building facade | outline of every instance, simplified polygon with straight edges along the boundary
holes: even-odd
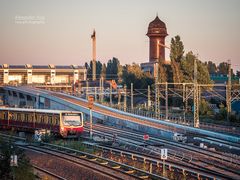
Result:
[[[2,64],[4,65],[0,65],[0,84],[66,84],[77,83],[75,82],[86,80],[87,75],[87,71],[85,67],[81,66],[71,65],[67,66],[49,65],[32,65],[28,64],[24,65],[14,65]]]
[[[168,34],[167,35],[167,31],[166,24],[162,21],[160,20],[158,16],[156,16],[156,17],[153,21],[149,23],[148,30],[147,34],[146,34],[149,38],[149,62],[141,64],[141,68],[142,68],[144,72],[148,72],[156,77],[157,72],[158,60],[163,61],[161,62],[165,63],[165,39]]]

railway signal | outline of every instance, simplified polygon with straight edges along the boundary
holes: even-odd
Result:
[[[144,142],[145,141],[149,140],[149,135],[148,134],[144,134],[143,137]]]
[[[161,158],[162,160],[166,160],[168,156],[168,149],[161,149]]]
[[[88,96],[88,108],[91,109],[92,109],[94,101],[94,97],[92,96]]]
[[[164,177],[166,173],[165,172],[165,160],[167,160],[168,154],[168,149],[161,149],[161,158],[163,161],[163,175]]]
[[[92,139],[93,130],[92,127],[92,110],[94,101],[94,97],[92,96],[88,96],[88,107],[90,111],[89,113],[90,117],[90,139]]]

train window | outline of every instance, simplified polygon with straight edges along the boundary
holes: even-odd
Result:
[[[19,113],[17,113],[17,120],[20,121],[21,119],[21,114]]]
[[[39,113],[37,116],[37,122],[40,123],[41,123],[41,115]]]
[[[44,124],[48,124],[48,115],[44,115]]]
[[[12,112],[10,113],[11,115],[10,114],[11,120],[16,121],[17,119],[17,113],[16,112]]]
[[[54,117],[55,125],[59,125],[59,119],[60,119],[59,115],[54,116],[55,118]]]
[[[67,113],[65,114],[63,114],[62,118],[64,119],[62,120],[64,125],[74,126],[78,126],[82,124],[81,117],[82,119],[81,114],[75,114],[69,113],[69,114]]]
[[[8,112],[4,112],[4,117],[7,121],[8,117]]]
[[[4,114],[5,116],[4,111],[1,111],[0,114],[0,119],[3,120],[4,120]]]
[[[52,116],[49,116],[48,119],[48,124],[52,124]]]
[[[21,113],[21,119],[19,121],[23,122],[25,117],[24,113]]]
[[[28,114],[25,114],[24,122],[28,122]]]
[[[28,115],[28,122],[32,122],[32,114],[30,112]]]

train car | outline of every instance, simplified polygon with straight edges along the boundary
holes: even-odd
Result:
[[[0,107],[0,126],[3,128],[13,128],[19,130],[28,130],[33,131],[41,129],[51,130],[49,131],[54,134],[58,134],[65,138],[68,137],[76,137],[80,135],[83,131],[83,112],[73,111],[54,110],[40,109],[28,109],[16,108],[12,108]]]

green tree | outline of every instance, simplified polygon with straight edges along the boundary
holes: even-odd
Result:
[[[102,71],[102,63],[99,61],[97,61],[96,64],[96,78],[99,79],[101,75]]]
[[[105,62],[102,66],[101,77],[104,77],[102,78],[106,79],[106,65]]]
[[[134,88],[137,89],[147,89],[148,84],[149,85],[152,85],[154,81],[152,77],[148,74],[143,72],[138,64],[133,63],[132,65],[125,65],[123,68],[123,74],[122,79],[123,77],[123,84],[126,84],[128,88],[130,88],[132,82],[134,84]]]
[[[174,76],[170,79],[173,79],[174,82],[178,83],[182,82],[182,78],[183,78],[182,72],[180,68],[180,64],[183,58],[184,52],[184,46],[179,35],[178,35],[171,39],[170,53],[171,65],[171,66],[173,74],[171,75]],[[170,76],[169,72],[168,75],[169,76]]]
[[[217,72],[217,68],[216,64],[211,61],[209,61],[204,64],[207,65],[209,73],[212,74],[216,74]]]
[[[236,75],[239,79],[240,77],[240,71],[236,71]]]
[[[192,53],[193,52],[188,52],[184,58],[181,62],[181,67],[183,74],[183,81],[186,82],[193,82],[194,76],[194,61],[197,60],[197,64],[198,76],[197,74],[198,79],[198,83],[206,84],[210,84],[213,82],[210,79],[210,77],[208,69],[206,65],[199,60],[198,60],[197,56]]]
[[[23,150],[20,149],[15,147],[13,143],[11,141],[7,142],[0,139],[0,179],[6,180],[10,179],[23,180],[21,179],[27,180],[31,180],[35,179],[35,176],[34,176],[32,167],[28,159],[25,155]],[[10,164],[11,155],[13,155],[13,154],[17,155],[18,159],[18,166],[14,167],[11,167]]]
[[[119,60],[117,58],[113,57],[112,61],[111,58],[107,63],[106,74],[106,78],[108,79],[112,79],[118,81],[118,76],[120,64]]]
[[[170,57],[171,61],[174,61],[179,63],[179,61],[180,63],[182,59],[184,54],[184,46],[179,35],[175,36],[175,37],[171,39],[170,53]]]
[[[200,115],[208,115],[210,110],[208,101],[204,100],[206,99],[201,99],[200,103],[199,110]]]
[[[226,62],[221,62],[218,66],[218,74],[225,75],[229,74],[228,73],[228,63]]]
[[[92,80],[92,62],[91,60],[89,66],[88,63],[85,63],[85,66],[87,70],[87,78],[91,80]],[[101,74],[102,68],[102,63],[100,61],[96,61],[96,78],[99,79]]]

